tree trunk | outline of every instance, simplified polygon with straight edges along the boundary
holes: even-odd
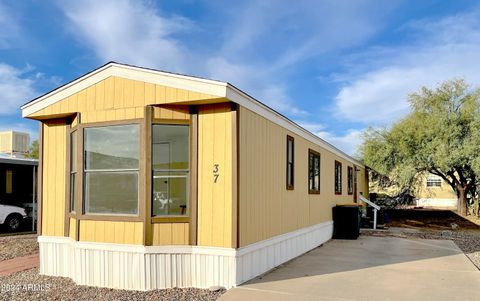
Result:
[[[457,211],[459,215],[466,216],[467,214],[467,203],[465,191],[465,187],[458,185],[457,188],[458,201],[457,206]]]

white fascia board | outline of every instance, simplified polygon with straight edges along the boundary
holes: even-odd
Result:
[[[223,82],[203,79],[153,70],[113,63],[110,63],[102,67],[81,77],[74,81],[35,100],[21,107],[23,117],[30,115],[58,102],[74,94],[111,76],[116,76],[128,79],[140,81],[182,89],[188,90],[199,93],[208,94],[218,97],[225,97],[227,84]]]
[[[227,98],[236,103],[264,117],[274,123],[285,128],[290,131],[319,146],[360,167],[365,167],[365,165],[346,154],[334,146],[285,117],[262,103],[254,99],[240,90],[230,84],[227,88]]]

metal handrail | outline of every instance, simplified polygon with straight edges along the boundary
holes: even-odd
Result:
[[[373,229],[375,230],[377,227],[377,211],[381,209],[381,207],[376,204],[372,202],[368,199],[361,195],[359,196],[360,200],[373,207],[374,209],[374,220]]]

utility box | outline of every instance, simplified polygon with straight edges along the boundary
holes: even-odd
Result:
[[[332,208],[333,212],[334,229],[333,238],[338,239],[357,239],[360,233],[360,226],[361,220],[359,207],[356,205],[338,205]]]
[[[4,131],[0,133],[0,153],[5,153],[12,157],[18,157],[22,158],[28,153],[29,149],[30,139],[30,135],[27,133],[12,131]]]

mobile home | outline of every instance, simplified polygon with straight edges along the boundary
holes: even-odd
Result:
[[[230,288],[246,281],[329,240],[332,235],[332,207],[340,203],[355,203],[360,194],[368,197],[368,179],[365,166],[297,124],[228,83],[125,65],[111,62],[24,105],[22,109],[24,117],[40,121],[40,204],[39,217],[40,270],[42,274],[71,277],[78,284],[141,290],[175,287],[199,287],[222,286]]]

